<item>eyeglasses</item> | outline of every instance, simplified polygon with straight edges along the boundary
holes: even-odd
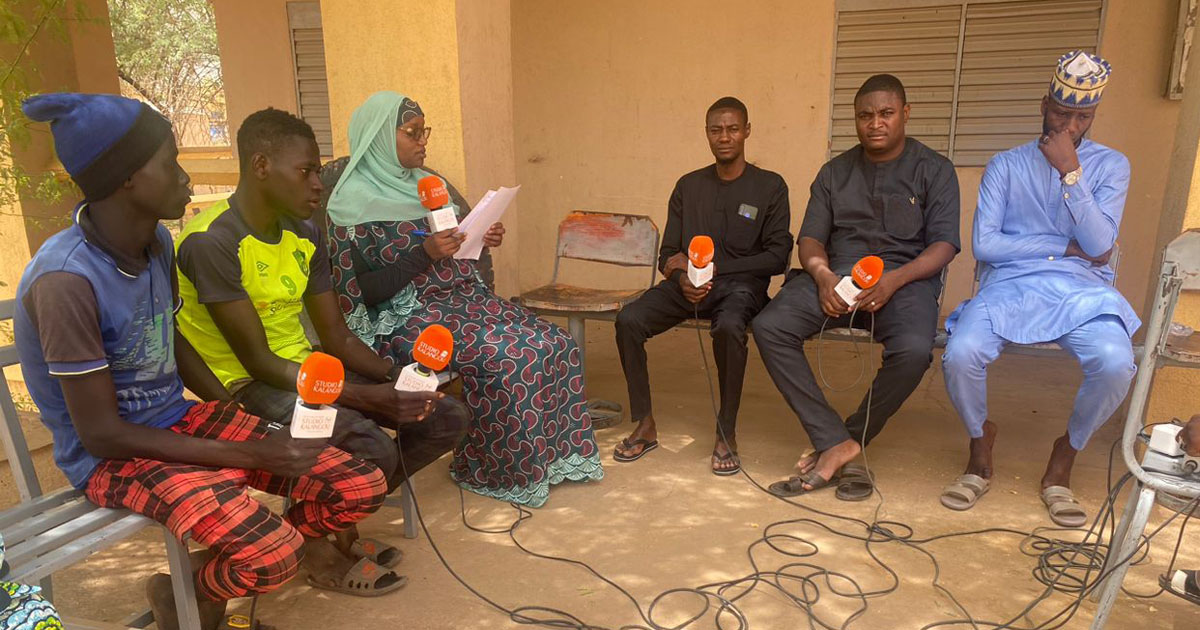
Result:
[[[401,131],[411,139],[416,142],[427,141],[432,133],[432,127],[427,126],[420,129],[421,130],[405,127],[400,127],[399,130]]]

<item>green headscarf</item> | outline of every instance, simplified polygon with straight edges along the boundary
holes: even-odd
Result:
[[[381,91],[373,94],[353,112],[349,125],[350,159],[327,204],[327,214],[335,225],[348,227],[375,221],[410,221],[427,218],[430,212],[420,204],[418,197],[418,181],[429,174],[421,169],[407,169],[400,164],[396,150],[396,132],[400,107],[407,97],[392,91]]]

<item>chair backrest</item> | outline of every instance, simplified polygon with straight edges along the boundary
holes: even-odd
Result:
[[[3,439],[3,446],[22,501],[28,501],[42,495],[42,490],[36,474],[32,458],[7,381],[3,376],[2,369],[18,363],[16,346],[11,344],[0,347],[0,421],[0,435]],[[16,299],[0,301],[0,321],[11,321],[15,314]]]
[[[652,284],[657,266],[659,239],[659,229],[648,216],[586,211],[572,211],[559,224],[554,274],[554,279],[557,280],[559,260],[565,258],[632,267],[647,266],[651,268],[650,278]]]
[[[1121,254],[1120,248],[1118,243],[1114,243],[1108,263],[1109,266],[1113,272],[1113,276],[1111,284],[1115,285],[1119,269],[1119,265]],[[977,293],[982,273],[982,266],[977,260],[974,267],[973,280],[971,295],[973,298]]]

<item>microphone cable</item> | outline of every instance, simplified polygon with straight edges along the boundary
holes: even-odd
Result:
[[[864,444],[860,443],[864,466],[879,498],[870,521],[825,511],[771,493],[742,466],[739,474],[762,493],[821,517],[846,523],[862,532],[836,528],[812,517],[776,521],[764,527],[761,535],[747,546],[747,557],[752,571],[742,577],[690,587],[678,587],[662,591],[645,607],[624,587],[581,560],[537,552],[524,545],[517,536],[518,529],[534,515],[528,507],[509,502],[517,515],[508,527],[493,529],[478,528],[467,520],[464,489],[459,485],[460,517],[466,528],[482,534],[507,534],[516,547],[529,556],[580,567],[618,592],[633,605],[642,623],[623,624],[615,630],[685,630],[715,609],[714,620],[717,630],[748,630],[749,618],[737,603],[763,585],[778,593],[806,614],[810,630],[845,630],[868,611],[868,600],[890,595],[900,588],[900,573],[877,555],[874,545],[893,542],[926,556],[934,571],[930,585],[948,598],[964,617],[927,623],[921,630],[967,625],[976,630],[1055,630],[1070,622],[1083,602],[1118,565],[1133,559],[1135,564],[1148,558],[1151,541],[1184,512],[1179,510],[1147,535],[1143,535],[1135,549],[1119,562],[1102,571],[1107,546],[1100,541],[1106,524],[1111,536],[1116,524],[1116,497],[1133,476],[1128,472],[1114,485],[1112,481],[1113,454],[1120,438],[1110,448],[1107,498],[1081,543],[1052,538],[1046,532],[1078,532],[1073,528],[1036,528],[1031,532],[1001,527],[946,533],[918,539],[913,528],[902,521],[880,520],[884,497],[874,480]],[[976,620],[948,588],[940,584],[941,564],[933,552],[923,547],[929,543],[992,533],[1021,536],[1019,551],[1039,559],[1031,573],[1047,589],[1015,616],[1004,622]],[[553,629],[584,630],[614,630],[609,627],[592,624],[566,611],[546,606],[526,605],[509,608],[479,591],[451,566],[426,525],[401,450],[399,462],[418,522],[440,563],[454,579],[479,600],[510,618],[514,623]],[[804,560],[820,554],[820,545],[800,535],[776,531],[789,526],[811,527],[832,535],[862,542],[872,562],[889,576],[889,584],[872,590],[865,589],[853,576]],[[654,621],[655,611],[669,599],[682,595],[693,595],[704,605],[684,620],[667,625]],[[839,623],[821,618],[814,609],[822,596],[821,584],[834,596],[859,602],[859,606]],[[1022,627],[1014,624],[1029,615],[1055,592],[1075,594],[1071,602],[1043,623]],[[712,409],[722,440],[730,446],[720,424],[719,407],[700,328],[695,329],[703,361]],[[791,560],[775,570],[761,569],[754,551],[764,547]],[[1172,566],[1192,511],[1200,508],[1199,498],[1190,504],[1172,558]],[[860,384],[866,369],[857,340],[852,340],[862,368],[853,386]],[[864,436],[869,428],[873,383],[868,392]],[[823,384],[830,388],[820,357],[818,345],[818,370]],[[816,341],[823,345],[827,316]],[[874,340],[874,312],[869,337]],[[698,304],[693,306],[693,314],[699,319]],[[851,324],[858,311],[851,311]],[[872,356],[864,360],[874,366]]]

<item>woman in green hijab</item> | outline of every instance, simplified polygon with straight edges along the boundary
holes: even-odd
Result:
[[[559,482],[597,480],[603,476],[584,396],[580,353],[572,338],[557,326],[495,295],[480,278],[475,261],[453,259],[465,235],[450,230],[422,237],[415,232],[426,230],[429,213],[418,201],[417,182],[430,173],[424,170],[425,150],[431,131],[418,104],[395,92],[377,92],[353,113],[349,129],[351,157],[329,200],[327,218],[334,279],[342,309],[352,331],[376,351],[400,365],[409,364],[416,336],[430,324],[442,324],[451,330],[455,342],[451,368],[462,375],[465,401],[474,419],[462,444],[455,451],[450,473],[462,487],[486,496],[535,507],[545,503],[550,486]],[[505,229],[497,222],[484,237],[487,247],[500,247]],[[461,219],[470,209],[454,188],[448,186],[456,212]]]

